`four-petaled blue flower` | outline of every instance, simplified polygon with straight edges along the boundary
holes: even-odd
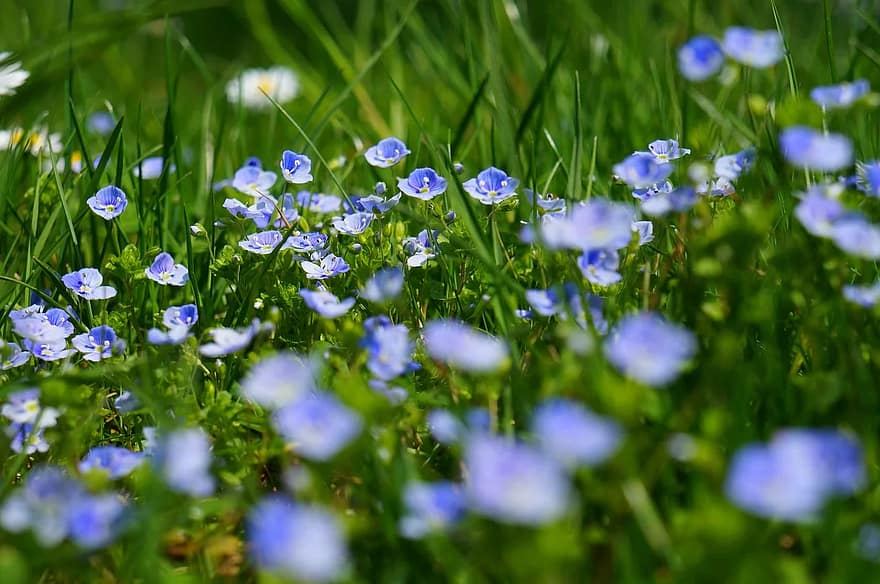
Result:
[[[152,344],[161,345],[178,345],[191,336],[190,330],[198,320],[198,313],[197,308],[193,303],[181,306],[172,306],[165,310],[163,314],[163,325],[169,330],[165,331],[155,328],[151,328],[147,334],[147,341]]]
[[[775,30],[760,31],[745,27],[736,26],[726,29],[722,42],[722,49],[730,58],[746,66],[761,69],[770,67],[782,60],[784,53],[784,47],[781,35]]]
[[[72,344],[83,356],[84,360],[95,362],[112,357],[114,352],[120,353],[123,346],[122,342],[118,340],[115,331],[110,327],[106,325],[101,325],[91,329],[88,333],[84,333],[76,336],[72,339]]]
[[[275,249],[283,241],[283,236],[278,230],[269,230],[248,235],[245,240],[239,241],[239,246],[243,249],[249,252],[262,255],[267,255],[272,253]]]
[[[114,297],[117,293],[116,289],[110,286],[102,285],[103,281],[103,277],[97,269],[91,268],[84,268],[77,271],[66,274],[61,278],[66,287],[75,294],[88,300],[99,300],[108,299]]]
[[[441,533],[448,530],[462,519],[466,510],[466,501],[463,490],[460,486],[450,482],[442,482],[428,483],[415,482],[405,485],[403,493],[403,499],[406,510],[406,515],[400,519],[399,527],[401,534],[405,537],[411,539],[419,539],[431,533]]]
[[[312,162],[307,156],[288,150],[283,151],[280,165],[283,177],[287,182],[295,184],[303,184],[312,181],[314,177],[310,174]]]
[[[326,290],[321,290],[315,291],[303,288],[299,292],[307,306],[324,318],[333,319],[340,317],[347,313],[354,306],[355,300],[352,296],[341,301],[337,296]]]
[[[275,183],[277,179],[277,175],[272,172],[263,170],[259,167],[255,166],[245,166],[236,171],[233,179],[232,186],[241,193],[249,195],[258,199],[262,197],[270,196],[269,191]]]
[[[446,319],[430,321],[424,326],[423,335],[427,353],[434,359],[452,367],[476,373],[491,373],[506,367],[509,361],[509,350],[504,341],[498,338],[477,330],[457,320]]]
[[[504,171],[494,167],[489,167],[478,174],[476,178],[468,179],[462,186],[470,196],[485,205],[493,205],[504,201],[514,196],[519,183],[518,179],[510,177]]]
[[[423,230],[415,237],[410,237],[406,238],[402,241],[405,251],[411,255],[407,260],[408,267],[420,267],[425,265],[427,261],[436,257],[437,249],[435,244],[438,233],[435,229],[429,236],[428,230]]]
[[[134,175],[145,180],[150,180],[159,178],[162,174],[165,164],[164,159],[160,156],[149,157],[140,162],[134,169]],[[168,173],[173,173],[176,169],[175,164],[170,164],[167,168]]]
[[[129,475],[146,460],[142,452],[134,452],[125,448],[114,446],[100,446],[92,448],[78,465],[78,470],[82,473],[96,471],[106,473],[110,479],[118,479]]]
[[[591,283],[600,286],[611,286],[619,282],[623,278],[618,271],[619,267],[619,253],[615,250],[597,249],[587,251],[578,258],[577,262],[580,269],[586,279]]]
[[[351,410],[331,394],[319,391],[315,391],[277,410],[272,417],[273,426],[294,450],[298,454],[310,460],[325,461],[333,457],[360,434],[363,424],[359,415]]]
[[[568,468],[572,468],[582,465],[593,466],[602,462],[612,455],[619,447],[623,434],[621,427],[613,420],[597,415],[580,404],[566,399],[554,399],[540,404],[535,412],[532,422],[532,430],[539,444],[549,455]]]
[[[292,236],[288,238],[283,247],[284,249],[291,248],[295,251],[302,253],[311,253],[323,251],[327,246],[328,236],[324,234],[316,232],[308,232]]]
[[[404,275],[402,270],[397,267],[392,267],[379,270],[368,280],[360,291],[360,296],[372,302],[379,304],[383,304],[396,298],[402,292],[404,283]]]
[[[673,171],[673,166],[666,164],[660,163],[655,156],[637,153],[628,157],[613,167],[613,172],[618,179],[634,188],[645,188],[665,181]]]
[[[655,313],[644,312],[625,317],[610,334],[605,344],[605,354],[610,363],[627,377],[651,386],[664,386],[675,380],[696,352],[697,347],[694,335],[685,328],[668,322]]]
[[[686,148],[681,148],[676,140],[672,139],[659,139],[652,142],[648,145],[648,153],[636,152],[636,154],[647,154],[654,157],[655,161],[662,164],[674,160],[676,160],[690,154],[691,150]]]
[[[87,200],[88,206],[98,215],[106,220],[110,220],[122,214],[127,206],[127,199],[125,194],[122,190],[115,186],[108,186],[96,191],[98,192]]]
[[[679,71],[686,79],[697,82],[705,80],[717,74],[721,69],[724,63],[724,55],[720,45],[714,38],[700,34],[690,39],[678,49],[677,58]]]
[[[372,213],[361,212],[349,214],[342,217],[338,217],[333,220],[333,227],[342,234],[351,235],[358,235],[364,233],[371,223],[374,217]]]
[[[849,83],[841,83],[836,85],[816,87],[810,91],[810,96],[813,101],[825,109],[845,108],[851,106],[858,100],[870,92],[870,85],[867,79],[862,79]]]
[[[161,252],[155,259],[149,268],[145,269],[145,273],[148,278],[162,285],[183,286],[189,281],[189,274],[187,268],[181,264],[175,264],[174,259],[168,252]]]
[[[642,201],[640,205],[641,211],[647,215],[654,217],[660,217],[675,212],[683,212],[687,211],[697,204],[698,200],[695,190],[687,186],[676,188],[667,193],[660,193]]]
[[[444,193],[447,188],[447,181],[443,177],[439,176],[435,170],[431,168],[417,168],[406,178],[398,178],[398,189],[408,196],[426,201],[434,198]]]
[[[300,263],[308,279],[323,280],[349,271],[350,267],[343,259],[333,254],[328,254],[317,263],[310,261],[304,261]]]
[[[381,380],[388,381],[409,372],[415,368],[412,359],[415,344],[410,339],[408,330],[404,324],[376,327],[370,330],[361,343],[367,348],[369,355],[367,367],[374,376]]]
[[[390,137],[381,140],[375,145],[368,148],[364,155],[367,162],[374,167],[387,168],[395,165],[411,152],[402,141],[394,137]]]
[[[853,161],[853,150],[851,140],[842,134],[828,133],[823,133],[804,126],[793,126],[781,132],[779,137],[780,147],[784,156],[789,163],[802,168],[826,172],[834,172],[849,167]]]

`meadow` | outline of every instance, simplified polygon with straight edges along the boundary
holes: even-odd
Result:
[[[602,3],[568,0],[245,0],[0,0],[0,558],[3,582],[780,582],[867,583],[880,575],[880,308],[880,4],[875,0],[630,0]]]

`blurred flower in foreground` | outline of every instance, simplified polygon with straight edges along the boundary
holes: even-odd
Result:
[[[541,236],[544,244],[550,249],[574,249],[579,250],[600,249],[617,250],[628,246],[633,237],[632,226],[635,216],[633,209],[627,204],[611,201],[604,198],[597,197],[575,204],[568,215],[557,218],[547,215],[541,225]],[[659,168],[668,166],[650,162]]]
[[[462,518],[466,508],[464,495],[460,486],[449,482],[423,483],[419,482],[411,482],[404,487],[403,498],[406,514],[400,521],[399,526],[400,531],[403,536],[412,539],[417,539],[433,533],[446,531]]]
[[[745,27],[734,26],[726,29],[722,42],[722,48],[729,57],[742,64],[751,67],[761,69],[771,67],[780,61],[784,55],[784,47],[781,35],[776,30],[760,31]]]
[[[826,109],[845,108],[850,106],[862,97],[870,92],[870,85],[867,79],[862,79],[849,83],[841,83],[836,85],[815,87],[810,93],[811,99],[816,103]]]
[[[636,153],[628,157],[613,167],[613,171],[616,178],[634,188],[645,188],[660,183],[670,176],[673,170],[672,166],[658,161],[656,157],[650,154]]]
[[[605,344],[605,354],[610,363],[626,376],[640,382],[653,386],[663,386],[675,380],[681,371],[696,352],[696,341],[694,335],[685,328],[668,322],[656,313],[644,312],[623,318],[611,333]]]
[[[367,366],[371,373],[381,380],[388,381],[412,371],[415,366],[411,357],[416,345],[410,340],[409,331],[405,325],[401,324],[383,326],[370,327],[361,344],[367,348],[369,355]]]
[[[357,437],[363,426],[360,416],[330,394],[319,391],[315,391],[286,405],[274,413],[272,419],[273,426],[297,454],[311,460],[325,461],[330,459]]]
[[[831,237],[836,245],[842,250],[854,256],[873,260],[880,259],[880,226],[871,223],[858,214],[853,214],[835,222],[832,227]]]
[[[762,517],[800,522],[813,520],[830,497],[852,495],[863,487],[866,479],[862,450],[855,438],[835,430],[813,429],[789,429],[777,433],[768,444],[753,444],[745,446],[736,453],[729,468],[725,489],[729,499],[744,510]]]
[[[514,196],[520,180],[508,176],[506,172],[494,167],[489,167],[478,174],[476,178],[471,178],[463,183],[464,190],[473,198],[485,205],[497,204]]]
[[[619,446],[623,434],[620,427],[615,421],[598,415],[576,402],[564,399],[553,399],[540,404],[534,414],[532,422],[532,431],[542,449],[569,469],[582,465],[592,466],[601,463],[613,454]]]
[[[874,160],[869,162],[857,163],[857,184],[858,188],[870,196],[880,198],[880,160]]]
[[[127,476],[143,463],[145,459],[142,452],[134,452],[125,448],[107,445],[92,448],[78,465],[78,470],[82,473],[96,471],[106,473],[110,479],[117,479]]]
[[[853,161],[853,152],[851,140],[842,134],[823,133],[804,126],[793,126],[782,131],[779,137],[780,147],[785,158],[792,165],[807,169],[825,172],[834,172],[849,167]]]
[[[400,139],[393,137],[389,137],[379,141],[377,144],[368,148],[364,155],[367,162],[374,167],[387,168],[395,165],[399,162],[411,152]]]
[[[297,97],[300,92],[300,83],[296,74],[289,68],[280,65],[265,69],[249,69],[244,71],[237,77],[230,80],[225,87],[228,102],[242,104],[245,108],[259,110],[267,110],[273,107],[272,103],[266,97],[264,93],[270,96],[279,103],[283,104]]]
[[[21,68],[21,63],[12,61],[4,65],[0,65],[0,96],[10,96],[15,94],[15,90],[24,84],[29,77],[29,73]],[[0,63],[9,61],[12,56],[10,52],[0,52]]]
[[[127,206],[127,199],[125,193],[117,187],[113,186],[107,186],[97,191],[95,195],[89,198],[87,201],[88,206],[98,215],[106,220],[110,220],[122,214],[125,210]]]
[[[324,318],[333,319],[340,317],[347,313],[354,305],[355,299],[351,297],[340,300],[337,296],[326,290],[319,290],[315,291],[304,288],[298,292],[308,307]]]
[[[116,124],[113,116],[111,113],[104,111],[97,111],[88,116],[86,124],[89,130],[102,136],[109,135],[113,130]]]
[[[452,367],[476,373],[487,373],[494,372],[506,367],[509,358],[508,349],[503,340],[472,328],[464,323],[451,319],[430,321],[422,329],[427,352],[434,359]]]
[[[398,267],[391,267],[378,270],[373,276],[369,278],[360,291],[360,296],[370,301],[378,304],[382,304],[393,300],[399,296],[403,289],[404,281],[404,275],[402,270]]]
[[[640,206],[642,212],[647,215],[654,217],[659,217],[676,212],[685,212],[692,208],[698,201],[697,195],[693,188],[685,186],[676,188],[667,193],[659,193],[651,197],[641,201]]]
[[[703,81],[717,74],[723,65],[724,61],[724,55],[718,42],[712,37],[701,35],[690,39],[677,50],[678,66],[681,73],[685,78],[691,81]]]
[[[195,497],[203,497],[211,495],[215,488],[215,481],[210,472],[212,458],[210,440],[206,432],[200,428],[187,428],[173,431],[160,438],[158,446],[153,456],[152,464],[171,490]]]
[[[799,204],[795,207],[794,214],[806,230],[817,237],[832,237],[835,222],[849,214],[846,207],[839,201],[826,196],[824,190],[818,186],[813,186],[801,198]]]
[[[318,507],[297,504],[279,496],[263,499],[250,513],[247,522],[247,535],[250,552],[257,566],[279,576],[312,582],[323,582],[337,579],[344,575],[348,561],[348,553],[344,535],[338,522],[331,512]]]
[[[7,397],[8,401],[2,407],[2,415],[12,423],[6,428],[6,434],[12,438],[11,449],[15,452],[24,452],[28,454],[48,451],[49,445],[44,438],[43,429],[57,425],[57,419],[61,414],[60,410],[50,407],[44,407],[39,403],[40,389],[27,389],[10,393]]]
[[[870,308],[876,305],[880,299],[880,280],[870,285],[845,285],[843,288],[843,295],[845,299],[866,308]]]
[[[264,358],[252,367],[241,381],[241,392],[248,399],[265,408],[275,409],[297,400],[316,389],[316,378],[318,371],[316,364],[307,358],[291,352],[281,352]]]
[[[212,342],[200,346],[199,350],[202,355],[209,357],[218,357],[228,355],[232,353],[237,352],[247,347],[258,333],[264,330],[271,330],[273,326],[269,323],[261,323],[258,319],[254,319],[249,326],[239,329],[234,329],[222,327],[215,328],[208,331],[212,338]]]

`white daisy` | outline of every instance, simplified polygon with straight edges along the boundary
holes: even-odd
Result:
[[[288,102],[297,96],[300,91],[300,84],[297,75],[289,68],[282,66],[276,66],[266,69],[250,69],[243,72],[237,77],[228,82],[226,88],[227,99],[233,103],[241,103],[248,109],[267,109],[273,106],[265,96],[264,92],[280,103]]]
[[[21,68],[21,62],[12,62],[0,67],[0,96],[7,96],[14,95],[17,88],[23,85],[29,76],[29,73]],[[5,62],[12,54],[8,52],[0,52],[0,63]]]

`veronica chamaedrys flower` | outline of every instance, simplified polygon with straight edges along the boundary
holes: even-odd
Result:
[[[160,177],[165,167],[165,160],[160,156],[144,158],[134,169],[134,175],[145,180],[152,180]],[[171,173],[176,170],[175,164],[169,164],[167,172]]]
[[[251,253],[262,255],[267,255],[272,253],[281,243],[283,239],[283,235],[278,230],[269,230],[248,235],[245,240],[239,241],[239,247]]]
[[[91,550],[102,547],[110,543],[115,537],[119,529],[127,509],[125,500],[117,494],[88,494],[75,498],[70,502],[67,512],[67,517],[69,524],[70,537],[79,547]]]
[[[691,81],[700,82],[714,76],[720,71],[724,63],[724,55],[718,41],[710,36],[700,35],[691,38],[677,50],[678,67],[683,77]]]
[[[76,352],[72,349],[67,349],[66,339],[36,341],[29,339],[24,339],[25,348],[37,359],[45,361],[54,361],[64,359]]]
[[[423,230],[415,237],[408,237],[402,240],[405,251],[411,255],[407,259],[407,265],[412,268],[425,266],[428,261],[436,256],[438,250],[435,244],[438,233],[435,229],[429,236],[428,230]]]
[[[861,215],[854,215],[839,219],[833,225],[831,231],[831,238],[840,249],[854,256],[873,260],[880,259],[880,226],[871,223]]]
[[[695,206],[698,200],[695,190],[687,186],[676,188],[667,193],[659,193],[651,197],[641,201],[640,206],[641,211],[645,214],[654,217],[660,217],[677,212],[685,212]]]
[[[189,278],[188,269],[181,264],[175,264],[173,256],[166,252],[162,252],[156,256],[150,267],[145,269],[144,274],[150,279],[162,285],[183,286],[188,282]]]
[[[31,354],[27,351],[23,351],[18,343],[14,342],[7,342],[0,339],[0,370],[9,370],[23,365],[29,361]]]
[[[269,191],[275,183],[277,179],[277,175],[273,172],[261,170],[262,168],[254,166],[245,166],[237,170],[233,178],[232,187],[242,193],[253,197],[257,199],[264,197],[270,196]]]
[[[46,342],[63,340],[72,335],[74,331],[73,324],[69,322],[69,316],[65,311],[58,309],[52,309],[46,313],[36,312],[12,318],[13,322],[13,331],[24,338],[29,340]],[[59,317],[59,313],[65,315]]]
[[[880,279],[871,285],[845,285],[843,288],[843,295],[846,300],[859,305],[865,308],[871,308],[877,304],[880,299]]]
[[[311,173],[312,162],[307,156],[288,150],[283,150],[280,166],[283,178],[288,182],[294,184],[304,184],[313,180]]]
[[[542,194],[537,193],[530,189],[524,189],[524,193],[528,201],[533,205],[537,205],[539,209],[546,213],[564,213],[567,207],[566,200],[551,193]]]
[[[722,48],[725,54],[735,61],[747,66],[760,69],[771,67],[780,61],[784,55],[784,47],[781,35],[775,30],[760,31],[745,27],[733,26],[726,29],[722,42]]]
[[[536,409],[532,422],[532,431],[540,447],[552,457],[569,469],[580,465],[593,466],[603,462],[617,451],[623,436],[622,428],[614,421],[596,414],[577,402],[558,398],[544,402]]]
[[[104,473],[112,480],[122,478],[129,475],[145,461],[143,452],[134,452],[125,448],[109,445],[92,448],[78,464],[79,473],[99,472]]]
[[[13,392],[7,395],[7,402],[3,404],[1,412],[4,417],[16,424],[38,424],[42,428],[55,426],[58,418],[62,412],[55,408],[42,406],[39,401],[40,389],[32,388]]]
[[[195,497],[205,497],[211,495],[215,488],[215,481],[210,472],[212,459],[210,439],[206,432],[199,427],[174,430],[160,438],[156,449],[152,456],[152,466],[171,490]]]
[[[163,324],[168,331],[162,331],[156,328],[151,328],[147,334],[147,341],[152,344],[163,345],[178,345],[191,336],[191,329],[198,320],[198,314],[197,307],[193,304],[178,306],[172,306],[166,309],[163,314]]]
[[[467,471],[465,490],[470,509],[478,513],[504,523],[530,525],[540,525],[559,519],[568,510],[571,498],[569,479],[560,464],[536,447],[487,434],[476,434],[469,437],[464,456],[464,465]]]
[[[311,253],[323,251],[327,246],[328,236],[324,234],[316,232],[307,232],[301,234],[292,236],[288,238],[284,245],[284,249],[291,248],[295,251],[301,253]]]
[[[326,290],[319,290],[315,291],[303,288],[298,291],[307,306],[323,318],[332,319],[338,318],[346,314],[354,306],[355,298],[351,297],[340,300],[337,296]]]
[[[490,167],[480,172],[476,177],[464,182],[462,186],[469,195],[484,205],[493,205],[504,201],[516,195],[516,190],[519,185],[519,180],[508,176],[506,172],[495,167]]]
[[[753,444],[745,446],[736,453],[728,471],[725,489],[728,498],[741,508],[757,516],[799,522],[806,522],[816,518],[829,497],[852,495],[865,485],[866,475],[862,450],[855,438],[835,430],[796,428],[777,432],[768,444]]]
[[[318,193],[314,193],[307,191],[300,191],[296,197],[298,204],[311,212],[324,214],[338,212],[342,207],[342,199],[335,195]]]
[[[281,352],[263,358],[251,368],[241,381],[241,393],[247,399],[265,408],[276,409],[298,400],[317,389],[318,364],[312,360],[292,352]]]
[[[272,416],[272,425],[292,449],[299,455],[310,460],[319,461],[327,461],[333,457],[360,434],[363,424],[360,416],[346,406],[331,394],[319,391],[315,391],[278,409]]]
[[[509,357],[508,347],[503,340],[472,328],[468,325],[451,319],[429,321],[423,328],[423,336],[427,353],[434,359],[454,368],[476,373],[489,373],[501,370],[508,365]]]
[[[88,361],[95,362],[110,358],[116,353],[120,353],[124,345],[122,341],[118,340],[115,332],[112,328],[106,325],[101,325],[90,329],[89,333],[85,333],[75,336],[72,340],[72,344],[79,352],[83,354],[83,358]]]
[[[0,524],[8,532],[19,533],[30,530],[39,544],[44,547],[50,547],[59,544],[69,534],[68,510],[70,502],[84,495],[84,487],[71,478],[59,467],[52,465],[39,465],[32,469],[27,475],[23,486],[10,494],[0,507]]]
[[[824,109],[830,109],[845,108],[851,106],[862,97],[866,95],[870,92],[870,85],[867,79],[862,79],[852,82],[847,82],[829,86],[821,86],[813,88],[810,93],[810,98]]]
[[[691,153],[690,149],[680,147],[678,141],[671,139],[659,139],[649,143],[647,152],[636,152],[633,154],[653,156],[656,162],[663,164],[679,159]]]
[[[429,412],[426,418],[428,429],[434,439],[439,443],[445,445],[450,445],[458,443],[464,436],[467,431],[463,423],[452,413],[448,410],[444,409],[436,409]]]
[[[753,148],[748,148],[739,152],[732,154],[718,157],[714,164],[714,174],[720,179],[725,179],[729,181],[735,181],[744,173],[749,171],[754,164],[756,156],[756,150]]]
[[[696,352],[697,346],[694,335],[684,327],[668,322],[656,313],[643,312],[625,317],[618,324],[606,340],[604,348],[606,357],[612,365],[627,377],[648,385],[657,387],[666,385],[675,380]]]
[[[101,217],[106,220],[110,220],[122,214],[125,210],[127,206],[127,199],[125,193],[117,187],[113,186],[107,186],[97,191],[95,195],[89,198],[86,202],[92,211]]]
[[[374,216],[372,213],[359,212],[346,215],[343,217],[334,218],[332,223],[334,228],[340,233],[353,236],[364,233],[371,223]]]
[[[102,136],[109,135],[113,130],[116,124],[113,116],[111,113],[104,111],[97,111],[88,116],[86,123],[87,128],[91,131]]]
[[[331,512],[319,507],[301,505],[276,495],[262,500],[249,514],[246,528],[249,551],[256,565],[260,568],[285,578],[311,582],[327,582],[341,578],[347,570],[348,554],[345,538],[339,523]]]
[[[782,131],[779,137],[780,145],[783,155],[790,164],[803,168],[825,172],[834,172],[849,167],[853,161],[853,152],[851,140],[842,134],[824,133],[805,126],[793,126]]]
[[[349,271],[350,267],[343,259],[333,254],[328,254],[321,259],[319,263],[308,261],[304,261],[300,263],[308,279],[321,280],[336,276]]]
[[[880,160],[857,163],[857,187],[869,196],[880,198]]]
[[[409,331],[405,325],[399,324],[378,327],[368,330],[362,342],[368,352],[367,367],[376,378],[386,381],[407,373],[413,370],[414,366],[412,358],[415,347],[415,343],[409,338]]]
[[[208,332],[213,341],[200,346],[199,350],[201,354],[207,357],[216,357],[225,356],[243,349],[250,345],[256,335],[263,330],[271,330],[272,326],[270,323],[261,323],[258,319],[254,319],[249,326],[239,329],[220,327],[209,330]]]
[[[547,215],[541,226],[542,242],[550,249],[611,249],[616,250],[628,246],[632,238],[632,224],[635,218],[634,210],[628,205],[603,198],[597,197],[574,205],[568,215],[547,221]]]
[[[642,220],[640,221],[636,221],[632,223],[632,230],[638,237],[638,245],[642,246],[653,241],[654,239],[654,230],[652,221]]]
[[[403,270],[398,267],[391,267],[381,269],[374,273],[367,281],[359,292],[360,297],[377,304],[383,304],[393,300],[399,296],[403,289],[404,281],[404,275]]]
[[[258,68],[248,69],[227,82],[225,89],[227,99],[230,103],[243,105],[246,109],[259,110],[269,110],[273,108],[271,101],[267,99],[266,93],[281,104],[291,101],[300,94],[300,82],[295,72],[289,68],[281,65],[276,65],[269,68],[263,69]]]
[[[356,212],[384,214],[399,203],[401,196],[401,192],[396,195],[388,198],[384,198],[378,195],[361,196],[361,197],[354,196],[350,197],[355,208]]]
[[[405,514],[399,522],[400,534],[409,539],[418,539],[433,533],[441,533],[447,531],[462,519],[466,510],[466,500],[461,486],[454,483],[442,481],[433,483],[411,482],[406,485],[403,490],[403,501],[405,509]]]
[[[103,277],[97,269],[91,268],[84,268],[77,271],[65,274],[61,279],[65,286],[75,294],[88,300],[99,300],[108,299],[116,296],[117,292],[115,288],[103,284]]]
[[[611,286],[619,282],[623,278],[618,271],[619,267],[619,255],[616,250],[594,249],[587,251],[580,256],[577,261],[578,266],[586,279],[591,283],[600,286]]]
[[[812,187],[808,192],[804,194],[794,211],[795,216],[806,230],[815,236],[824,237],[832,237],[835,222],[850,214],[845,206],[839,201],[826,196],[820,187]]]
[[[613,171],[616,178],[633,188],[645,188],[665,181],[673,171],[673,166],[659,162],[655,156],[638,153],[628,156],[628,157],[613,167]]]
[[[390,137],[381,140],[375,145],[367,149],[364,155],[367,162],[374,167],[387,168],[395,165],[399,162],[411,152],[402,141],[394,137]]]
[[[26,70],[22,69],[20,62],[12,61],[0,66],[0,96],[10,96],[15,94],[15,90],[24,84],[30,75]],[[11,52],[0,52],[0,64],[9,61],[12,56]]]
[[[422,200],[430,200],[444,193],[447,188],[447,181],[437,173],[434,169],[425,167],[413,170],[407,178],[398,178],[398,189],[408,196]]]

